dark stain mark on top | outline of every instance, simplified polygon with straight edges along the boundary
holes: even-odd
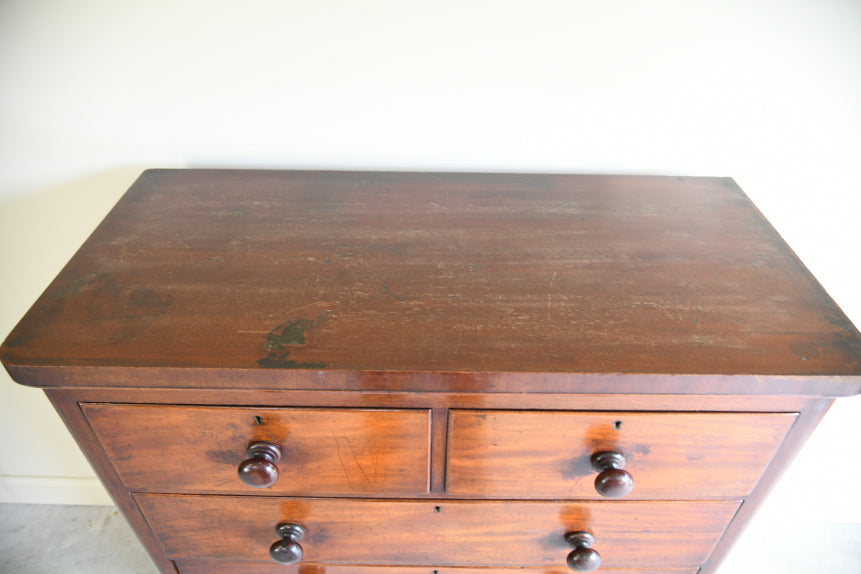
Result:
[[[264,347],[268,352],[267,356],[257,361],[258,366],[265,368],[304,369],[323,369],[327,364],[320,362],[299,362],[289,358],[290,354],[295,348],[306,344],[306,334],[310,334],[313,330],[329,318],[329,312],[322,314],[313,320],[301,319],[280,324],[267,335]]]
[[[305,319],[301,319],[288,323],[282,324],[277,327],[267,335],[265,346],[266,350],[280,350],[289,345],[298,345],[305,344],[305,331],[313,328],[315,322]]]

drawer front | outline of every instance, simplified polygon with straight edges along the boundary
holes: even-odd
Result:
[[[446,489],[449,494],[476,497],[560,498],[600,499],[594,483],[598,473],[591,464],[592,455],[604,451],[617,451],[624,456],[624,469],[633,478],[633,488],[624,499],[685,499],[741,497],[750,492],[795,419],[797,414],[697,413],[618,413],[483,411],[456,410],[450,413]]]
[[[437,566],[486,566],[564,568],[569,549],[563,536],[570,531],[589,530],[595,535],[594,549],[601,554],[605,568],[627,568],[696,566],[704,561],[740,504],[734,501],[668,502],[601,502],[563,503],[547,502],[397,501],[342,499],[285,499],[254,497],[139,494],[134,497],[164,550],[171,559],[209,559],[269,561],[268,548],[277,539],[275,528],[281,521],[304,525],[307,533],[301,542],[306,564],[333,564]]]
[[[393,567],[377,566],[360,566],[350,565],[342,566],[305,563],[287,566],[273,563],[202,560],[176,561],[180,574],[572,574],[570,568],[541,568],[535,569],[513,568],[472,568],[416,566],[397,566]],[[642,569],[609,569],[601,567],[600,574],[696,574],[697,567],[683,568]]]
[[[311,494],[398,493],[418,494],[427,492],[429,472],[429,411],[423,410],[288,409],[98,404],[80,405],[125,485],[132,489],[207,492]],[[238,475],[238,466],[248,459],[245,448],[254,441],[267,441],[279,447],[282,458],[275,464],[279,473],[274,484],[266,488],[253,488],[242,483]]]

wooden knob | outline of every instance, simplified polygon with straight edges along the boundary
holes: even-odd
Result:
[[[569,532],[565,536],[565,541],[574,549],[569,554],[567,558],[567,564],[572,571],[579,572],[591,572],[599,568],[601,564],[601,558],[598,552],[591,548],[595,541],[594,537],[591,533],[584,531]]]
[[[246,451],[247,460],[243,461],[238,468],[238,476],[246,485],[256,488],[264,488],[274,485],[280,475],[276,463],[281,459],[281,451],[277,445],[264,441],[258,441],[250,444]]]
[[[276,532],[280,539],[271,545],[269,552],[272,559],[276,562],[287,565],[294,564],[300,561],[303,556],[303,547],[297,542],[305,536],[305,527],[294,523],[281,523],[276,528]]]
[[[592,468],[600,473],[595,480],[595,488],[600,495],[607,498],[618,498],[626,495],[633,489],[634,483],[632,476],[622,468],[627,464],[624,456],[618,451],[602,451],[591,456]]]

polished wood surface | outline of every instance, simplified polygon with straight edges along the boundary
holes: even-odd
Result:
[[[645,564],[656,567],[697,565],[704,561],[740,504],[735,501],[661,502],[605,502],[559,503],[552,502],[390,501],[346,499],[313,499],[139,494],[134,497],[166,552],[172,558],[209,558],[266,560],[276,524],[285,521],[301,523],[307,529],[302,544],[307,562],[333,564],[500,566],[561,567],[571,549],[563,537],[570,531],[588,530],[596,536],[595,550],[601,554],[605,567],[633,567]]]
[[[288,409],[95,404],[83,404],[82,408],[126,486],[140,490],[209,491],[221,490],[291,494],[326,493],[423,493],[428,491],[429,469],[429,411],[423,410]],[[246,457],[246,447],[256,441],[268,441],[279,445],[283,455],[277,465],[281,477],[266,489],[248,487],[239,478],[236,470]]]
[[[591,457],[597,452],[619,450],[626,458],[625,470],[632,475],[635,486],[625,499],[688,499],[744,496],[753,488],[771,457],[796,418],[795,414],[701,413],[676,413],[473,411],[452,410],[450,414],[446,491],[452,494],[480,497],[508,497],[601,499],[593,484],[598,473],[592,468]]]
[[[44,389],[163,574],[309,573],[352,574],[549,574],[592,569],[619,574],[711,574],[834,397],[861,393],[861,336],[732,180],[725,178],[476,174],[156,170],[145,172],[0,347],[0,359],[17,382]],[[571,534],[587,531],[589,544]]]
[[[432,567],[428,566],[412,567],[402,567],[358,566],[354,565],[344,566],[316,564],[302,564],[289,566],[267,563],[242,561],[238,562],[206,560],[179,560],[177,566],[180,574],[570,574],[571,570],[566,567],[554,568],[484,568]],[[672,568],[646,569],[636,568],[628,569],[602,568],[600,573],[613,574],[697,574],[697,568]]]
[[[257,375],[230,374],[232,385],[325,387],[328,371],[371,388],[390,389],[395,382],[385,377],[352,379],[359,373],[406,373],[420,385],[424,373],[527,373],[529,377],[505,379],[512,390],[576,390],[577,380],[550,375],[580,373],[598,393],[602,382],[628,376],[629,392],[659,392],[676,379],[651,375],[810,376],[807,388],[851,395],[861,387],[861,336],[731,179],[713,178],[480,174],[156,170],[145,172],[4,343],[0,356],[19,381],[39,385],[61,384],[56,375],[84,377],[87,367],[134,369],[147,384],[221,386],[198,378],[213,369],[249,371]],[[113,376],[101,376],[100,385],[123,384]],[[478,391],[492,389],[494,379],[481,379]],[[202,370],[187,380],[184,369]]]
[[[357,391],[349,392],[212,389],[206,390],[194,389],[109,388],[52,388],[45,391],[67,400],[77,400],[83,403],[129,403],[150,404],[154,403],[194,405],[223,405],[227,404],[257,407],[264,404],[270,407],[320,407],[396,409],[472,409],[606,411],[622,411],[653,412],[657,411],[738,412],[799,412],[818,402],[818,398],[803,396],[731,396],[685,395],[588,394],[442,393],[387,392]]]
[[[662,409],[720,411],[738,410],[767,412],[775,409],[802,412],[798,424],[793,425],[789,436],[778,449],[775,459],[730,525],[702,572],[713,572],[741,530],[781,471],[796,453],[829,405],[830,400],[788,396],[686,396],[600,395],[532,395],[500,394],[480,395],[350,392],[343,393],[280,391],[186,390],[175,389],[57,388],[46,391],[53,404],[64,417],[71,431],[102,479],[146,546],[162,573],[174,573],[136,504],[116,474],[113,465],[81,412],[78,402],[129,401],[146,404],[159,400],[190,405],[231,403],[257,406],[267,401],[273,406],[294,404],[308,407],[327,406],[385,405],[391,408],[435,408],[446,404],[461,408],[472,406],[513,409],[521,407],[605,410],[614,406],[623,410],[647,410],[652,406]],[[210,571],[214,574],[258,573],[271,574],[269,564],[279,572],[296,573],[297,566],[280,566],[265,558],[266,562],[246,562],[181,560],[180,564],[195,568],[193,574]],[[342,567],[316,564],[316,568],[325,567],[330,574],[353,573],[354,565]],[[624,570],[618,574],[653,574],[666,571],[662,569]],[[535,574],[558,574],[571,570],[563,569],[535,569]],[[456,570],[449,574],[486,574],[487,570]],[[693,574],[698,568],[690,568],[682,571],[666,570],[667,574]],[[427,574],[420,568],[414,571],[404,570],[409,574]],[[385,569],[379,574],[389,574]]]

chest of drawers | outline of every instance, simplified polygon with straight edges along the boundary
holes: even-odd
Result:
[[[15,381],[43,389],[163,573],[448,574],[588,572],[693,574],[713,572],[769,488],[836,398],[861,391],[861,336],[732,180],[718,178],[408,173],[193,170],[150,170],[140,177],[3,343],[0,357]]]

